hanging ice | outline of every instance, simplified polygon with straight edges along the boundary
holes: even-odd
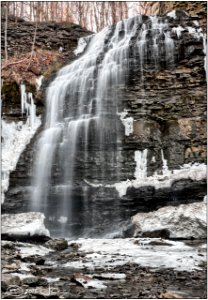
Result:
[[[136,151],[135,154],[135,159],[136,165],[135,176],[138,180],[140,177],[140,179],[144,178],[143,179],[147,176],[147,156],[148,150],[146,149],[142,151]]]
[[[34,103],[33,97],[32,93],[26,93],[26,88],[25,84],[22,83],[20,86],[21,90],[21,110],[22,114],[26,113],[26,114],[29,118],[30,121],[29,121],[31,129],[32,129],[35,127],[36,119],[37,121],[36,112],[36,106]]]
[[[9,184],[9,177],[11,172],[15,169],[20,156],[26,146],[34,135],[37,129],[41,125],[41,121],[39,117],[37,117],[33,128],[31,130],[30,121],[29,119],[24,123],[21,121],[17,123],[13,122],[7,124],[3,119],[2,122],[2,158],[1,163],[2,181],[1,185],[2,197],[2,204],[4,201],[4,193],[8,190]]]
[[[41,123],[41,118],[36,116],[36,107],[34,103],[33,97],[31,93],[26,94],[26,88],[24,84],[20,84],[21,96],[21,112],[22,114],[26,113],[27,117],[25,124],[23,121],[18,122],[14,122],[8,123],[2,120],[2,167],[2,202],[4,201],[4,193],[8,190],[9,184],[9,178],[11,171],[15,170],[18,161],[21,154],[35,133],[37,129]]]

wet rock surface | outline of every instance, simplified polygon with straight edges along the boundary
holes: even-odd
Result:
[[[112,262],[106,267],[101,266],[92,268],[89,267],[79,268],[70,267],[70,263],[77,261],[85,262],[87,258],[86,253],[79,250],[79,240],[70,243],[66,250],[61,251],[50,249],[50,253],[47,249],[41,254],[29,255],[36,251],[46,249],[45,245],[26,243],[2,241],[2,299],[16,299],[21,298],[25,299],[34,298],[38,299],[43,298],[71,299],[84,298],[107,298],[111,299],[136,298],[153,298],[194,298],[206,299],[206,273],[205,264],[201,263],[201,268],[189,271],[181,270],[176,270],[172,268],[155,268],[145,267],[129,261],[120,266],[113,265],[113,261],[116,261],[116,254],[112,258]],[[45,261],[44,264],[38,264],[36,259],[41,257]],[[9,268],[12,259],[13,268]],[[96,239],[92,244],[96,247]],[[205,252],[200,252],[201,255],[205,255]],[[68,267],[64,266],[67,261]],[[96,254],[99,256],[99,249]]]

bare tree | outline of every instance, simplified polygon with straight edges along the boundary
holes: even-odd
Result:
[[[16,18],[21,17],[28,20],[36,22],[50,21],[57,22],[71,22],[79,25],[92,31],[99,31],[105,26],[114,24],[119,21],[129,17],[129,10],[133,16],[140,13],[149,14],[156,12],[159,6],[162,7],[162,3],[147,1],[136,2],[118,1],[88,1],[90,2],[82,1],[60,1],[62,2],[54,1],[10,1],[10,8],[9,13],[15,15]]]
[[[5,11],[5,33],[4,31],[5,39],[5,46],[4,44],[5,50],[5,61],[9,60],[8,59],[8,55],[7,42],[7,36],[8,20],[8,11],[9,3],[7,2],[5,2],[5,7],[4,5]]]
[[[116,2],[111,2],[109,3],[111,8],[111,14],[112,22],[114,25],[117,21],[116,12]]]
[[[35,29],[33,40],[32,48],[30,57],[28,66],[27,67],[26,71],[27,71],[31,63],[33,55],[34,55],[35,44],[36,40],[37,28],[37,22],[36,20]]]

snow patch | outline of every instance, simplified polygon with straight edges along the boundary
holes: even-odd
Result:
[[[2,170],[2,182],[1,186],[2,198],[2,204],[4,201],[4,193],[8,190],[9,184],[9,176],[12,171],[15,170],[18,161],[21,154],[24,150],[26,146],[34,135],[36,131],[41,124],[41,120],[40,117],[32,118],[33,126],[31,129],[31,119],[27,119],[26,123],[21,122],[23,121],[7,123],[6,121],[2,120],[2,162],[1,166]]]
[[[24,258],[29,256],[36,255],[43,256],[49,254],[47,253],[54,251],[50,249],[40,245],[38,245],[27,243],[18,243],[16,248],[20,251],[20,254],[22,258]],[[30,264],[31,266],[31,263]]]
[[[108,287],[101,282],[101,281],[94,279],[90,276],[88,275],[84,275],[81,273],[75,273],[73,277],[74,280],[80,284],[85,288],[87,288],[104,289]]]
[[[126,275],[123,273],[103,273],[99,274],[93,274],[93,277],[98,278],[106,279],[115,280],[121,280],[126,279]]]
[[[50,283],[56,282],[60,281],[60,278],[59,277],[41,277],[47,280],[49,284]]]
[[[128,113],[129,112],[125,111],[117,114],[120,116],[120,119],[125,128],[125,135],[128,136],[132,133],[133,133],[133,123],[134,119],[131,117],[129,117],[125,118]]]
[[[78,41],[78,45],[74,52],[74,53],[76,56],[82,54],[91,40],[94,35],[95,34],[84,37],[81,37]]]
[[[41,124],[41,118],[36,116],[36,104],[35,106],[32,93],[26,93],[26,86],[23,84],[20,85],[21,93],[21,108],[22,116],[25,112],[28,118],[24,124],[22,121],[8,123],[2,119],[2,166],[2,182],[1,187],[2,201],[3,204],[4,200],[4,193],[8,190],[9,184],[9,176],[11,171],[15,170],[18,161],[21,154],[34,135],[36,131]]]
[[[154,164],[156,161],[156,159],[154,155],[151,160]]]
[[[173,27],[172,30],[175,34],[176,33],[178,38],[180,38],[182,33],[182,32],[187,30],[188,31],[190,35],[194,36],[195,38],[199,40],[201,38],[203,38],[203,31],[201,27],[199,27],[199,24],[197,21],[193,21],[194,25],[198,26],[196,29],[196,27],[186,26],[188,27],[183,27],[180,25],[176,27]]]
[[[131,182],[128,178],[126,181],[116,183],[113,185],[116,189],[119,195],[119,197],[121,197],[127,194],[126,193],[126,192],[129,187],[132,187],[132,180]]]
[[[44,76],[42,75],[36,79],[36,85],[37,91],[40,90],[40,86],[41,87]]]
[[[42,213],[36,212],[28,212],[30,213],[10,214],[3,214],[1,219],[2,223],[1,222],[2,228],[2,234],[5,234],[11,236],[23,236],[27,237],[34,236],[50,236],[49,232],[46,228],[44,224],[44,221],[45,217]]]
[[[170,238],[183,238],[185,239],[190,238],[201,239],[206,238],[206,202],[196,202],[198,203],[184,204],[177,206],[171,206],[163,207],[155,211],[147,213],[139,213],[135,215],[132,219],[132,223],[135,229],[134,236],[137,237],[141,236],[143,233],[148,232],[167,230]]]
[[[201,38],[203,38],[202,28],[196,28],[188,26],[185,28],[188,30],[189,34],[193,35],[193,36],[199,40]]]
[[[156,189],[165,188],[171,187],[172,183],[179,180],[184,179],[190,179],[194,181],[199,181],[205,179],[207,175],[206,165],[197,163],[189,164],[185,164],[180,167],[180,169],[174,170],[169,170],[168,168],[167,161],[164,157],[163,149],[161,152],[161,158],[163,163],[162,170],[162,174],[158,174],[157,172],[151,176],[147,176],[147,149],[141,151],[135,151],[135,156],[136,166],[135,175],[136,179],[123,181],[112,184],[103,185],[103,184],[92,183],[86,180],[84,181],[90,186],[98,188],[99,187],[103,187],[110,188],[114,187],[117,191],[120,197],[126,195],[127,189],[133,187],[136,189],[146,186],[152,186]]]
[[[64,267],[85,268],[93,269],[101,267],[105,268],[109,270],[117,266],[121,266],[127,263],[135,263],[139,265],[154,268],[173,268],[177,270],[185,270],[190,271],[196,269],[200,269],[199,264],[206,261],[206,253],[202,256],[198,254],[198,249],[194,247],[186,245],[182,242],[170,241],[171,240],[151,239],[128,238],[126,239],[79,239],[75,241],[70,241],[69,245],[74,242],[80,246],[79,251],[85,253],[85,260],[79,260],[67,263],[63,265]],[[154,245],[152,241],[161,242],[161,245]],[[206,246],[205,242],[203,246]]]
[[[193,21],[193,22],[195,26],[199,26],[199,22],[196,20]]]
[[[173,10],[166,15],[172,18],[175,19],[177,18],[176,13],[176,12],[177,11]]]
[[[177,37],[180,38],[181,34],[185,29],[184,27],[183,29],[183,27],[179,25],[178,27],[173,27],[172,30],[175,34],[176,32]]]
[[[21,262],[19,271],[21,271],[26,272],[24,271],[29,272],[30,272],[30,268],[28,268],[32,265],[35,265],[35,263],[30,263],[32,262],[28,263],[25,263]]]
[[[15,276],[19,277],[20,280],[22,280],[26,278],[36,277],[32,274],[30,272],[29,274],[25,274],[19,273],[15,272],[17,273],[10,273],[11,276]]]
[[[153,175],[148,177],[140,178],[139,177],[134,180],[131,180],[127,179],[127,180],[122,182],[116,183],[111,186],[114,186],[118,192],[120,197],[124,196],[125,195],[128,188],[131,187],[138,188],[146,186],[153,186],[157,189],[170,187],[174,181],[177,181],[183,179],[190,179],[194,181],[198,181],[202,180],[206,178],[206,166],[207,165],[203,164],[194,163],[193,165],[189,164],[184,164],[181,168],[181,169],[171,171],[167,170],[167,173],[165,170],[163,165],[163,173],[164,174],[160,175],[156,173]]]
[[[102,184],[94,183],[89,182],[87,179],[84,179],[84,183],[85,182],[89,185],[96,188],[98,187],[102,187],[103,185]]]

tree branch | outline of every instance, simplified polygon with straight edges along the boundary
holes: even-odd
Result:
[[[11,65],[18,64],[28,59],[29,58],[25,58],[19,61],[13,62],[12,62],[3,66],[1,69],[2,70],[6,68]]]

